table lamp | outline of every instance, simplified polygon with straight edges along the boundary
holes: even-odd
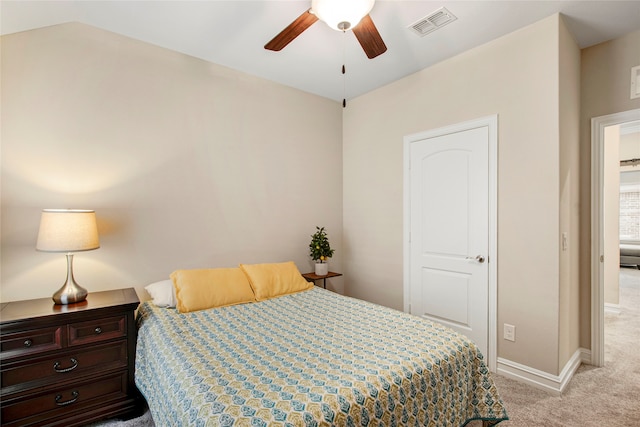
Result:
[[[95,214],[94,210],[48,209],[42,211],[36,248],[38,251],[53,252],[66,252],[67,264],[67,278],[62,287],[54,293],[53,298],[55,304],[70,304],[84,301],[88,293],[86,289],[77,284],[73,275],[73,252],[93,250],[100,247]]]

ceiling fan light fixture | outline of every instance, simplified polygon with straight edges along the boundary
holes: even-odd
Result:
[[[349,29],[353,29],[360,21],[365,16],[370,12],[374,4],[375,0],[312,0],[312,5],[311,10],[319,19],[323,21],[331,28],[338,31],[345,31]]]

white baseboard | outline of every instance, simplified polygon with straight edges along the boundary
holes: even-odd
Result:
[[[605,313],[620,314],[622,313],[621,307],[619,304],[607,303],[604,304],[604,309]]]
[[[555,375],[511,361],[502,358],[498,358],[497,373],[504,376],[530,385],[537,388],[545,390],[557,395],[561,394],[569,383],[575,372],[582,362],[589,363],[591,358],[589,350],[583,349],[578,349],[569,360],[559,375]]]

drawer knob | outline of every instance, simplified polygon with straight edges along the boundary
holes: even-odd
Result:
[[[66,406],[73,403],[77,401],[79,395],[79,391],[72,391],[72,398],[69,400],[65,401],[61,401],[62,397],[62,395],[56,395],[55,400],[56,405],[59,406]]]
[[[94,331],[95,331],[95,334],[100,334],[102,333],[102,329],[100,327],[96,327]]]
[[[54,371],[58,373],[64,373],[69,372],[73,370],[78,367],[78,362],[75,358],[71,358],[70,361],[72,365],[70,367],[64,368],[60,368],[60,362],[56,361],[53,366]]]
[[[27,347],[27,348],[32,346],[32,340],[30,339],[26,339],[24,342],[24,346]]]

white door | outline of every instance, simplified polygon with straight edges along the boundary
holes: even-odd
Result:
[[[409,224],[408,263],[408,311],[451,327],[474,341],[486,358],[489,354],[489,272],[490,250],[490,174],[489,154],[490,125],[473,123],[412,136],[405,142],[408,146],[408,220]]]

